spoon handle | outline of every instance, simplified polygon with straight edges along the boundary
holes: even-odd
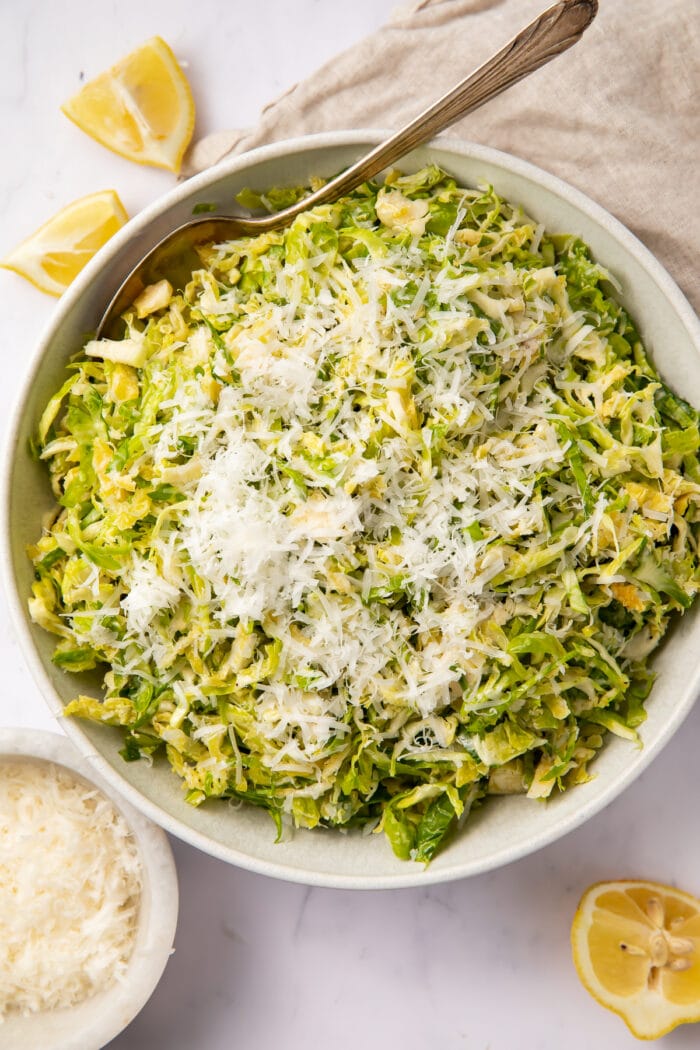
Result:
[[[561,0],[537,17],[491,58],[420,114],[412,121],[325,185],[290,208],[265,218],[258,227],[271,228],[287,224],[294,215],[319,204],[332,202],[403,157],[408,152],[540,67],[573,45],[594,19],[598,8],[598,0]]]

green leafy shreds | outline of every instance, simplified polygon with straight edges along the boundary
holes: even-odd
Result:
[[[37,622],[60,637],[53,660],[66,671],[102,670],[104,696],[78,696],[65,713],[124,728],[126,761],[164,752],[193,806],[221,797],[266,808],[281,834],[285,818],[302,827],[333,826],[383,831],[398,857],[429,863],[485,795],[522,792],[539,799],[584,781],[608,732],[636,742],[653,676],[647,661],[675,615],[690,607],[697,591],[700,418],[657,376],[630,317],[614,298],[611,279],[578,238],[551,235],[489,188],[463,189],[434,165],[408,176],[392,171],[383,186],[369,182],[341,201],[302,214],[284,231],[205,247],[190,283],[143,321],[126,314],[129,336],[146,349],[139,369],[97,354],[79,356],[40,419],[35,448],[50,470],[56,514],[30,553],[36,573],[30,609]],[[239,194],[245,207],[275,211],[300,199],[306,187]]]

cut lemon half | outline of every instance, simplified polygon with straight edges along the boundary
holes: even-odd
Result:
[[[98,250],[129,218],[116,192],[107,190],[78,199],[62,209],[0,261],[0,266],[13,271],[26,278],[42,291],[58,296],[63,292]]]
[[[161,167],[177,173],[193,132],[195,113],[193,97],[187,80],[171,49],[157,35],[123,58],[110,69],[89,82],[72,98],[61,107],[64,114],[95,140],[122,156],[139,163]]]
[[[620,1015],[635,1036],[641,1039],[652,1039],[662,1036],[678,1025],[700,1020],[700,900],[674,888],[648,881],[617,881],[595,884],[582,896],[572,927],[572,947],[575,966],[586,989],[604,1006]]]

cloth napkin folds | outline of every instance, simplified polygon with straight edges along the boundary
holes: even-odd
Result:
[[[700,0],[601,0],[597,19],[572,49],[448,129],[447,135],[486,144],[527,159],[573,184],[612,212],[651,249],[700,311]],[[542,0],[424,0],[397,12],[382,29],[338,56],[265,108],[256,128],[215,133],[197,143],[187,159],[185,174],[192,174],[224,158],[270,142],[321,131],[401,126],[479,65],[548,5]]]

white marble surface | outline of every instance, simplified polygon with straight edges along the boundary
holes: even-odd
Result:
[[[603,813],[555,845],[500,871],[449,885],[383,893],[332,891],[281,883],[232,868],[174,841],[181,888],[181,906],[175,953],[151,1002],[112,1046],[121,1050],[223,1050],[227,1048],[305,1050],[315,1047],[494,1050],[624,1050],[637,1044],[617,1018],[597,1007],[577,981],[570,958],[567,934],[579,895],[592,881],[633,875],[657,878],[700,893],[697,753],[700,746],[700,709],[695,710],[671,744],[639,781]],[[108,187],[117,189],[131,214],[169,188],[174,180],[166,173],[129,164],[90,141],[61,115],[57,106],[78,88],[82,72],[89,78],[149,35],[160,32],[186,62],[198,106],[198,133],[251,123],[264,103],[385,19],[395,0],[228,0],[119,0],[0,0],[0,114],[4,159],[0,174],[0,254],[65,203],[83,194]],[[24,373],[26,358],[55,304],[10,273],[0,271],[2,319],[0,415],[5,420]],[[57,729],[23,664],[3,602],[0,611],[0,659],[4,668],[0,724]],[[671,1050],[700,1047],[700,1027],[686,1027],[661,1040]]]

